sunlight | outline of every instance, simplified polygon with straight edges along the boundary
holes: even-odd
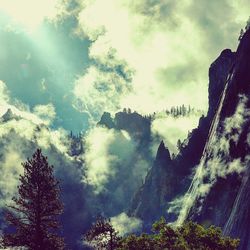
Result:
[[[48,18],[50,19],[55,17],[57,13],[58,9],[57,10],[58,4],[58,0],[36,0],[38,1],[30,0],[0,0],[0,11],[6,14],[11,18],[15,25],[20,26],[30,32],[34,31],[40,26],[44,19]]]

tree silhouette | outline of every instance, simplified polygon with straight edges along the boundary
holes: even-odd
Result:
[[[10,226],[10,232],[4,234],[2,241],[4,247],[25,247],[25,249],[36,250],[41,250],[64,249],[64,241],[56,232],[60,227],[57,216],[62,213],[62,204],[59,199],[59,182],[53,177],[53,166],[48,164],[47,157],[43,156],[41,150],[37,149],[32,158],[21,164],[24,168],[24,175],[20,175],[20,186],[18,186],[18,196],[13,198],[13,205],[8,206],[6,214],[6,220]]]
[[[88,243],[96,249],[103,249],[112,250],[117,249],[119,242],[121,238],[111,224],[109,219],[103,218],[104,217],[99,217],[96,222],[89,230],[84,236],[84,241]]]

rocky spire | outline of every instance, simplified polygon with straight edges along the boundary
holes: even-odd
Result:
[[[108,112],[104,112],[102,116],[100,121],[99,121],[97,125],[103,125],[108,128],[110,129],[115,127],[115,125],[110,113]]]
[[[163,160],[167,162],[170,161],[171,161],[170,153],[168,149],[165,145],[163,141],[164,140],[162,140],[158,148],[156,156],[156,161],[163,161]]]
[[[0,121],[5,122],[7,122],[14,119],[16,120],[20,119],[20,117],[13,113],[11,109],[9,107],[8,109],[4,115],[0,118]]]

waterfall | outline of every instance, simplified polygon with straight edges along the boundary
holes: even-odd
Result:
[[[230,214],[229,218],[226,223],[223,230],[223,234],[225,235],[229,235],[231,231],[234,224],[235,219],[237,214],[238,208],[239,210],[239,205],[243,203],[240,202],[242,201],[242,197],[246,191],[247,186],[249,177],[249,171],[246,171],[244,176],[238,193],[234,203],[233,206],[232,210]]]
[[[180,209],[179,215],[175,223],[173,223],[177,226],[181,225],[184,222],[196,200],[200,197],[203,181],[205,175],[204,174],[206,171],[206,163],[207,159],[211,152],[211,149],[213,145],[213,138],[215,137],[217,128],[220,120],[220,116],[221,112],[224,102],[227,91],[231,81],[232,81],[234,74],[234,64],[232,67],[225,83],[225,86],[220,98],[218,108],[212,121],[209,132],[207,141],[206,142],[202,155],[200,162],[196,169],[196,171],[190,186],[183,198],[181,210]]]

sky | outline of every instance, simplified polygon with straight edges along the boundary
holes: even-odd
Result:
[[[244,28],[249,16],[248,12],[250,5],[249,0],[184,0],[180,1],[142,0],[21,0],[0,0],[0,80],[5,83],[10,97],[18,103],[22,103],[22,109],[31,111],[42,115],[48,111],[54,116],[50,126],[56,128],[60,127],[76,132],[83,131],[97,122],[104,111],[114,113],[127,107],[140,113],[146,114],[184,104],[206,111],[208,103],[208,68],[224,48],[235,50],[237,46],[240,29]]]

